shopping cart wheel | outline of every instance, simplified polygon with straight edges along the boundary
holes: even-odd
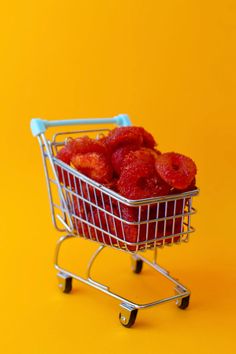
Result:
[[[138,310],[132,307],[128,304],[123,303],[119,306],[121,306],[121,311],[119,315],[119,319],[121,324],[125,327],[129,328],[134,325],[135,321],[137,316]]]
[[[60,272],[57,274],[59,282],[58,286],[60,290],[64,293],[70,293],[72,289],[72,280],[73,278],[65,273],[61,272]]]
[[[132,258],[132,268],[133,272],[137,274],[141,273],[143,265],[143,261],[140,259],[136,259]]]
[[[189,294],[188,296],[181,299],[181,300],[177,302],[177,306],[181,309],[185,309],[189,306],[190,296]]]

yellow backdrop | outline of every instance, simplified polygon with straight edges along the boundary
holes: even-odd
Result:
[[[45,354],[73,352],[122,353],[146,353],[154,351],[160,353],[231,353],[235,352],[235,224],[235,115],[236,73],[235,69],[236,49],[236,6],[234,0],[216,1],[170,0],[165,1],[143,0],[124,0],[62,1],[58,0],[10,1],[2,3],[0,16],[1,50],[0,62],[1,68],[0,92],[1,98],[1,242],[0,247],[1,283],[1,348],[4,353]],[[141,125],[154,134],[162,151],[177,151],[193,157],[198,166],[198,185],[202,191],[196,202],[198,213],[193,219],[197,232],[193,235],[189,244],[164,249],[159,252],[160,262],[192,290],[192,301],[188,310],[181,311],[172,303],[140,312],[135,327],[129,330],[122,327],[118,322],[119,302],[83,285],[76,283],[72,295],[63,295],[57,288],[56,274],[53,268],[53,255],[55,243],[59,235],[53,228],[49,214],[48,202],[39,148],[29,129],[30,117],[41,117],[48,119],[79,117],[109,117],[119,113],[128,113],[134,125]],[[135,297],[147,299],[163,292],[166,286],[145,267],[142,275],[136,277],[130,270],[129,257],[113,250],[109,250],[98,262],[95,272],[99,279],[110,279],[113,288]],[[94,245],[79,240],[65,251],[64,259],[75,271],[81,271]]]

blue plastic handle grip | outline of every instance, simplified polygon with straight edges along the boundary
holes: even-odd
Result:
[[[47,128],[61,126],[71,126],[75,125],[92,124],[101,124],[112,123],[116,124],[120,126],[130,126],[131,122],[128,115],[126,114],[120,114],[112,118],[91,118],[79,119],[57,120],[49,121],[47,120],[43,120],[39,118],[35,118],[31,120],[31,129],[33,136],[37,136],[45,132],[46,132]]]

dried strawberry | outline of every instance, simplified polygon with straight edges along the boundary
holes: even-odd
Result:
[[[100,183],[108,183],[112,178],[112,169],[108,162],[106,156],[100,153],[92,152],[88,153],[83,153],[85,154],[78,153],[72,157],[71,161],[72,163],[78,171],[84,174],[90,178]]]
[[[67,142],[66,146],[69,151],[70,151],[72,155],[80,154],[84,154],[92,152],[94,152],[107,155],[108,151],[104,143],[103,143],[99,140],[90,138],[87,136],[83,136],[85,137],[81,137],[74,139],[70,138]]]
[[[173,152],[165,153],[158,156],[155,163],[156,170],[162,179],[172,187],[179,190],[183,190],[187,188],[191,183],[196,175],[197,169],[195,164],[192,159],[183,155]]]
[[[124,163],[125,156],[126,157],[131,151],[135,151],[138,147],[136,145],[128,144],[127,145],[117,148],[113,153],[111,157],[111,160],[112,166],[116,174],[119,176],[121,172],[121,168]]]
[[[155,170],[153,164],[149,162],[140,161],[136,161],[128,165],[122,172],[117,184],[118,190],[122,195],[130,199],[143,199],[148,198],[165,195],[169,192],[170,188],[158,175]]]
[[[116,128],[109,132],[109,133],[106,139],[106,144],[111,151],[115,151],[118,148],[122,146],[129,145],[134,145],[138,147],[143,147],[141,146],[152,148],[157,144],[151,134],[147,132],[144,128],[140,127],[128,126],[130,127],[120,127]]]

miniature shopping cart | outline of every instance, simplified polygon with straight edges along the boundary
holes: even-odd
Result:
[[[185,309],[189,306],[190,291],[176,279],[170,276],[169,272],[157,264],[157,249],[167,246],[178,245],[188,242],[190,235],[194,230],[191,224],[191,217],[195,210],[192,205],[192,198],[198,194],[197,189],[184,193],[140,200],[130,200],[110,189],[92,180],[57,158],[57,153],[66,143],[68,139],[86,135],[98,138],[108,133],[109,129],[101,128],[101,124],[107,126],[111,124],[119,126],[127,126],[131,125],[128,115],[121,114],[113,118],[95,119],[77,119],[71,120],[49,121],[38,119],[32,119],[31,126],[33,135],[37,136],[41,149],[50,203],[53,224],[58,231],[67,233],[59,239],[56,247],[55,260],[55,267],[58,271],[59,287],[63,292],[68,293],[72,290],[72,279],[75,279],[93,287],[113,297],[121,302],[119,318],[122,325],[130,328],[135,322],[138,310],[151,307],[165,302],[176,301],[178,308]],[[131,256],[133,273],[140,273],[144,262],[162,275],[174,284],[175,294],[149,303],[139,304],[111,291],[108,286],[94,280],[91,276],[91,269],[96,258],[106,246],[124,252]],[[67,240],[76,237],[81,237],[99,244],[97,249],[90,259],[85,277],[75,274],[59,265],[58,258],[62,244]],[[91,125],[93,129],[54,132],[50,140],[45,134],[48,128],[79,126],[80,125]],[[130,220],[125,217],[124,210],[131,210],[135,218]],[[153,253],[153,261],[148,260],[143,254],[150,249]],[[135,235],[132,239],[130,234]]]

